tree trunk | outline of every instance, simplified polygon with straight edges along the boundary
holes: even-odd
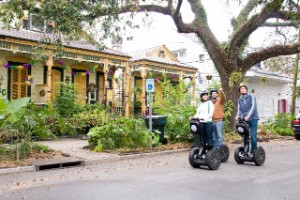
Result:
[[[296,98],[296,94],[297,82],[299,67],[299,53],[297,53],[295,58],[294,73],[293,79],[292,96],[292,100],[291,111],[290,111],[293,116],[295,114],[295,110],[296,104],[295,106]],[[300,30],[299,28],[298,39],[298,44],[300,41]]]
[[[292,100],[291,111],[290,111],[293,116],[295,114],[296,94],[297,80],[299,68],[299,53],[296,54],[294,69],[293,85],[292,90]]]
[[[235,131],[235,126],[236,122],[235,118],[237,113],[238,103],[238,99],[240,95],[239,94],[237,90],[237,89],[235,90],[229,90],[229,91],[228,95],[227,93],[228,99],[226,99],[232,101],[233,105],[230,118],[230,126],[229,126],[231,130],[231,131]]]
[[[230,118],[229,120],[230,122],[229,127],[231,131],[235,131],[235,125],[236,121],[235,119],[237,112],[237,105],[238,99],[240,95],[238,91],[238,87],[240,83],[240,80],[234,81],[231,86],[230,83],[230,75],[220,75],[221,80],[223,89],[226,95],[226,102],[231,101],[233,106],[231,112]],[[230,72],[226,72],[229,74],[230,74]],[[241,76],[244,77],[244,76],[245,75]]]

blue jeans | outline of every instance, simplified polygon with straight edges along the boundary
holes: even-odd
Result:
[[[222,121],[219,121],[213,122],[213,133],[214,147],[216,148],[220,148],[220,147],[223,143],[223,135],[224,125],[224,121],[220,120]]]
[[[251,152],[252,154],[257,147],[257,131],[258,123],[258,119],[252,119],[248,121],[246,121],[247,125],[248,123],[250,127],[251,141]],[[247,135],[245,135],[244,140],[244,146],[247,142],[248,139],[249,141],[249,134]]]

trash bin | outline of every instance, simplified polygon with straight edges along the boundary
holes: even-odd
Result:
[[[153,115],[152,118],[152,132],[157,133],[155,134],[160,134],[159,141],[163,144],[167,144],[167,140],[164,136],[165,132],[165,126],[167,123],[167,116]],[[149,128],[149,116],[148,116],[144,118],[147,128]]]

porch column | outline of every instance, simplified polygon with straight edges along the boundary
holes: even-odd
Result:
[[[146,66],[142,66],[142,72],[141,70],[142,80],[142,115],[145,115],[146,113],[146,75],[147,71],[146,70]]]
[[[145,89],[146,85],[146,79],[143,75],[142,80],[142,115],[145,115],[146,113],[146,101],[145,103],[146,99],[146,87]]]
[[[104,104],[107,105],[107,87],[108,83],[107,85],[108,71],[108,61],[106,58],[104,61],[103,73],[104,71],[104,84],[103,88],[104,86],[104,92],[103,90],[104,94]]]
[[[46,62],[47,68],[47,103],[50,103],[51,102],[52,92],[52,75],[53,59],[51,52],[50,55],[48,57],[48,61]]]
[[[128,117],[130,116],[131,98],[131,71],[130,67],[128,63],[126,63],[125,80],[126,78],[125,84],[126,82],[125,91],[125,116]]]
[[[179,81],[182,81],[183,79],[183,71],[180,71],[179,76]]]

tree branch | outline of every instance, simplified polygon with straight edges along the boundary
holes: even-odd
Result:
[[[235,31],[236,30],[240,27],[240,26],[246,22],[248,17],[250,13],[258,4],[259,0],[249,0],[245,7],[243,8],[239,14],[236,19],[232,19],[232,25]]]
[[[228,54],[229,58],[234,58],[232,59],[238,60],[238,54],[241,46],[256,29],[264,24],[268,19],[273,17],[275,12],[279,10],[284,0],[275,0],[265,5],[261,12],[251,17],[246,23],[236,30],[229,44]]]
[[[300,24],[300,20],[296,20],[298,21],[284,22],[276,22],[272,23],[268,22],[263,24],[264,27],[298,27]]]
[[[178,16],[182,5],[183,0],[179,0],[175,11],[173,14],[173,16]]]
[[[219,72],[222,72],[222,67],[227,67],[229,66],[223,64],[226,63],[225,58],[226,58],[225,53],[221,46],[219,42],[216,38],[214,34],[209,27],[207,20],[207,15],[204,7],[200,0],[188,0],[193,12],[195,13],[195,17],[194,21],[189,25],[192,26],[194,31],[193,31],[200,39],[204,45],[208,53],[213,61]]]
[[[253,53],[248,54],[246,58],[242,61],[242,65],[245,70],[247,70],[251,68],[255,64],[268,59],[272,57],[276,57],[282,55],[290,55],[300,52],[300,44],[298,43],[291,45],[275,45],[261,50]]]

